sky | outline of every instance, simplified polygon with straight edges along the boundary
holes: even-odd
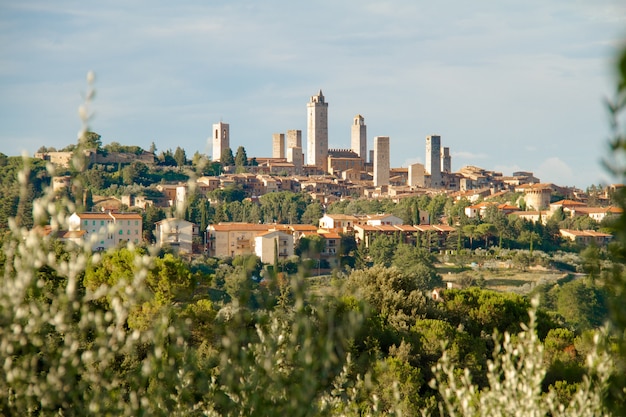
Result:
[[[350,128],[355,115],[362,114],[367,126],[368,150],[375,136],[389,136],[392,168],[425,161],[425,137],[440,134],[443,146],[450,148],[453,172],[468,164],[510,175],[516,171],[532,171],[541,181],[580,188],[613,181],[600,163],[608,154],[609,125],[605,102],[615,91],[614,61],[618,50],[626,44],[626,2],[611,0],[438,1],[406,0],[320,0],[313,2],[280,0],[110,1],[28,0],[17,2],[0,0],[0,152],[7,155],[32,154],[42,146],[61,148],[75,142],[82,123],[77,113],[88,87],[85,74],[93,70],[96,75],[89,128],[101,135],[103,144],[114,142],[148,149],[153,141],[159,151],[182,147],[190,158],[196,151],[211,156],[209,137],[213,122],[230,123],[230,148],[244,146],[249,156],[272,156],[272,134],[300,128],[306,143],[306,102],[321,89],[328,103],[329,148],[350,148]]]

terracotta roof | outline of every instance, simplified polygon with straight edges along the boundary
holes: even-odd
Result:
[[[364,224],[362,225],[355,225],[354,228],[356,229],[360,229],[366,231],[377,231],[379,230],[377,226],[367,225],[368,224]]]
[[[142,219],[142,217],[140,214],[136,213],[111,213],[112,216],[117,219]]]
[[[217,224],[212,224],[207,227],[216,231],[262,231],[269,230],[277,225],[269,224],[243,223],[221,223]]]
[[[623,212],[622,208],[610,206],[607,207],[580,207],[576,208],[577,213],[578,212],[585,213],[606,213],[619,214]]]
[[[612,235],[610,234],[595,231],[591,230],[582,230],[564,229],[560,229],[561,234],[562,233],[569,234],[575,236],[601,237],[612,237]]]
[[[285,225],[290,229],[296,231],[317,231],[317,226],[309,225],[303,225],[296,224],[292,225]]]
[[[457,230],[453,227],[448,225],[445,225],[441,224],[443,225],[434,225],[433,227],[438,230],[444,232],[451,232]]]
[[[549,204],[552,206],[567,206],[565,207],[572,206],[586,206],[586,204],[581,202],[570,200],[564,199],[566,200],[562,200]]]
[[[325,216],[330,218],[334,220],[358,220],[358,218],[357,217],[352,215],[338,214],[326,214]]]
[[[417,232],[418,230],[417,228],[411,225],[395,225],[395,228],[403,232]]]

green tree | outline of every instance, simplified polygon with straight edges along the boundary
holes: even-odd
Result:
[[[87,131],[79,140],[79,145],[82,145],[86,149],[91,149],[100,150],[102,146],[101,136],[95,132]]]
[[[321,204],[317,201],[311,201],[306,207],[306,208],[302,214],[300,221],[303,224],[319,225],[319,221],[323,216],[323,210]]]
[[[244,167],[248,165],[248,159],[246,151],[244,147],[240,145],[237,149],[234,161],[235,166],[240,167]]]
[[[232,150],[230,147],[223,149],[220,158],[220,163],[224,166],[233,166],[235,162]]]
[[[473,249],[473,240],[479,236],[480,236],[477,231],[477,226],[474,224],[466,224],[466,225],[462,227],[462,234],[470,239],[470,249]]]
[[[186,165],[187,163],[187,159],[185,151],[183,148],[177,146],[173,156],[174,160],[175,160],[178,167],[182,167]]]
[[[375,265],[382,265],[386,267],[391,266],[397,246],[397,242],[393,236],[387,235],[379,235],[369,244],[369,253],[372,260]]]
[[[438,274],[434,265],[435,259],[426,249],[416,247],[404,244],[399,244],[395,250],[392,259],[392,265],[394,265],[411,279],[415,281],[414,286],[422,291],[426,291],[442,285],[443,281]]]

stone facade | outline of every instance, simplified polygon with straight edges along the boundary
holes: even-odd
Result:
[[[415,164],[409,165],[408,170],[408,185],[412,187],[425,187],[425,168],[423,164],[417,163]]]
[[[426,150],[425,167],[426,171],[430,176],[430,188],[439,188],[442,182],[441,169],[441,138],[437,135],[431,135],[426,137]]]
[[[375,187],[388,186],[389,184],[390,160],[390,152],[389,137],[383,136],[378,136],[374,138],[374,174],[373,179]]]
[[[282,133],[274,133],[272,136],[272,151],[273,149],[272,156],[274,158],[285,158],[285,135]]]
[[[360,114],[355,116],[353,123],[351,127],[351,148],[365,163],[367,156],[367,146],[366,127],[363,116],[362,117]]]
[[[326,103],[321,89],[317,95],[312,96],[307,106],[307,161],[308,165],[312,165],[325,172],[326,168],[328,152],[328,103]]]

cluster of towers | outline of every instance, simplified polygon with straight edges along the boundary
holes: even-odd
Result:
[[[328,150],[328,105],[321,90],[317,94],[312,96],[307,104],[307,142],[306,165],[313,167],[322,172],[329,172],[329,157],[333,157],[335,153],[348,153],[360,159],[363,166],[367,161],[367,130],[363,116],[359,114],[354,117],[351,129],[351,150]],[[444,184],[444,175],[451,172],[451,158],[449,148],[441,146],[441,137],[437,135],[426,136],[426,153],[425,164],[414,164],[409,167],[409,185],[422,186],[429,186],[433,188],[441,188]],[[298,130],[288,130],[286,136],[282,133],[275,133],[272,137],[272,157],[284,159],[293,164],[296,172],[300,172],[305,164],[302,143],[302,132]],[[388,136],[376,136],[373,141],[374,148],[369,155],[369,161],[373,167],[373,182],[376,187],[384,186],[389,184],[390,171],[390,141]],[[213,125],[213,160],[220,160],[223,150],[230,147],[229,138],[229,125],[221,122]]]

